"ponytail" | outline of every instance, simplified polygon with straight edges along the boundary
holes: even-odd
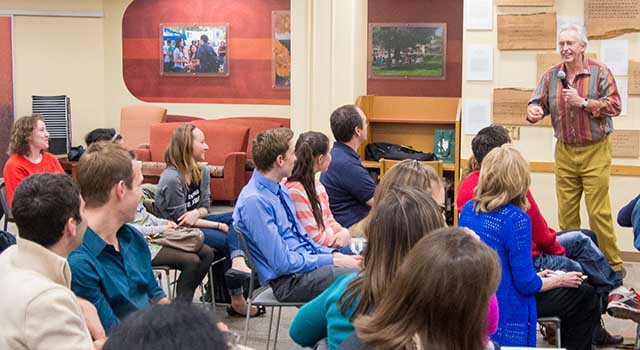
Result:
[[[310,203],[314,218],[317,223],[320,230],[325,230],[324,222],[322,212],[322,207],[315,186],[315,178],[314,165],[317,157],[327,153],[329,145],[326,135],[316,132],[309,132],[301,134],[295,146],[296,160],[292,174],[286,181],[293,181],[300,182],[304,188]]]

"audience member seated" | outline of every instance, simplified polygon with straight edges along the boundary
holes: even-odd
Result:
[[[532,236],[532,253],[535,271],[548,269],[552,270],[575,271],[581,272],[589,276],[589,281],[604,302],[601,308],[603,313],[608,293],[622,284],[622,280],[610,266],[606,258],[590,237],[584,234],[584,230],[576,230],[560,232],[556,238],[556,232],[549,227],[532,195],[529,189],[526,196],[530,206],[526,213],[531,220]],[[473,192],[477,186],[481,167],[483,160],[490,151],[504,144],[511,143],[507,130],[500,126],[489,126],[479,131],[472,141],[472,151],[477,166],[470,168],[471,173],[463,179],[458,191],[457,204],[459,211],[469,201],[473,199]],[[594,334],[593,345],[602,346],[610,346],[620,344],[624,341],[623,337],[608,334],[602,322]],[[545,331],[547,341],[554,342],[555,332]]]
[[[526,195],[531,182],[527,162],[518,151],[509,144],[505,144],[489,152],[482,162],[478,183],[473,201],[469,201],[463,208],[459,220],[459,227],[468,227],[477,233],[483,241],[497,252],[502,265],[502,278],[497,294],[500,310],[498,331],[491,339],[503,346],[523,346],[536,347],[536,325],[537,317],[555,316],[560,318],[562,323],[562,347],[579,350],[592,348],[592,337],[600,320],[600,311],[598,299],[593,288],[583,280],[581,272],[570,272],[564,273],[548,270],[544,270],[536,274],[531,256],[531,220],[525,212],[530,206]]]
[[[348,229],[341,226],[334,218],[330,210],[329,199],[325,188],[316,177],[317,172],[326,172],[331,161],[331,157],[328,137],[322,133],[310,131],[300,135],[296,143],[295,150],[296,159],[291,176],[286,179],[285,185],[288,189],[295,206],[297,217],[310,237],[315,241],[327,247],[340,248],[341,253],[352,254],[350,244],[352,239]]]
[[[8,349],[92,349],[101,345],[104,341],[104,329],[101,337],[93,344],[79,303],[71,289],[71,273],[66,259],[68,254],[82,243],[83,234],[87,226],[84,204],[77,185],[65,174],[34,174],[23,180],[16,189],[13,201],[13,215],[20,233],[16,244],[7,249],[0,257],[0,297],[1,331],[0,342]]]
[[[114,330],[105,345],[103,350],[188,350],[203,349],[210,350],[221,350],[248,349],[242,346],[232,346],[231,343],[234,335],[220,330],[226,326],[215,322],[211,313],[207,313],[200,308],[190,304],[175,303],[168,305],[156,305],[146,309],[138,311],[132,314],[120,325]]]
[[[98,128],[89,132],[85,137],[85,142],[88,147],[95,142],[106,141],[118,143],[124,147],[124,140],[121,135],[117,133],[115,129],[111,128]]]
[[[630,319],[637,323],[640,323],[640,312],[638,302],[640,298],[635,290],[626,288],[622,286],[617,288],[609,294],[609,302],[607,308],[607,312],[614,317],[626,319]],[[621,227],[633,227],[634,243],[634,247],[640,251],[640,195],[639,195],[622,208],[619,212],[616,220]]]
[[[159,286],[152,271],[150,253],[144,238],[136,229],[126,223],[134,220],[136,209],[142,196],[141,185],[143,179],[139,162],[134,161],[129,151],[114,143],[98,142],[89,147],[78,163],[77,178],[86,206],[86,215],[88,223],[82,245],[70,254],[69,261],[73,277],[71,285],[74,292],[95,305],[102,324],[108,332],[127,315],[152,303],[170,303],[164,292]]]
[[[10,156],[5,165],[3,172],[3,176],[7,194],[8,203],[11,207],[14,192],[19,183],[29,175],[39,173],[65,173],[56,157],[50,153],[46,152],[49,147],[49,134],[46,128],[42,115],[38,114],[33,114],[35,115],[22,117],[16,120],[12,128],[8,152]]]
[[[214,259],[214,249],[203,243],[199,248],[189,251],[183,250],[168,245],[164,246],[148,243],[151,256],[152,266],[167,266],[177,269],[181,272],[178,277],[176,288],[176,299],[186,302],[192,302],[195,291],[209,271],[209,269]],[[196,230],[196,228],[178,228],[176,223],[172,221],[158,218],[147,212],[142,202],[139,203],[132,225],[147,238],[160,234],[168,235],[177,234],[177,230],[191,229]]]
[[[358,148],[367,138],[367,122],[365,114],[358,107],[351,105],[345,105],[334,111],[329,119],[333,135],[336,140],[331,151],[332,160],[327,171],[321,175],[320,180],[325,187],[329,197],[331,211],[339,224],[348,228],[353,236],[361,236],[364,225],[362,221],[368,214],[373,204],[373,198],[376,184],[362,164],[357,152]]]
[[[192,124],[186,124],[175,128],[169,145],[165,153],[165,160],[167,167],[162,173],[158,184],[155,205],[161,217],[174,221],[180,226],[199,227],[205,235],[205,244],[226,255],[227,269],[231,268],[230,278],[249,279],[251,271],[244,261],[244,253],[240,247],[236,232],[232,228],[232,212],[209,214],[210,198],[210,179],[208,167],[198,164],[204,161],[204,156],[208,149],[203,132]],[[228,310],[231,315],[245,315],[247,305],[243,295],[242,287],[229,290],[231,298],[231,306]],[[252,315],[263,312],[253,306]]]
[[[296,315],[290,327],[290,336],[298,345],[312,347],[320,341],[326,338],[330,350],[336,349],[341,342],[352,334],[354,330],[352,322],[357,316],[368,314],[375,309],[384,295],[399,286],[395,281],[397,269],[404,260],[410,249],[424,236],[435,230],[447,226],[438,206],[429,193],[420,188],[409,186],[397,186],[385,193],[372,211],[366,232],[368,243],[364,255],[364,268],[362,272],[349,274],[341,277],[316,298],[303,306]]]
[[[358,255],[345,255],[317,243],[310,238],[295,215],[295,208],[289,192],[281,182],[284,178],[290,176],[296,160],[293,143],[293,132],[289,129],[282,128],[267,130],[259,133],[254,141],[252,151],[256,169],[249,182],[240,193],[233,215],[234,223],[245,236],[261,285],[270,285],[276,298],[283,302],[305,302],[317,296],[342,275],[357,271],[362,265],[362,257]]]
[[[395,288],[390,288],[386,293],[382,294],[377,307],[370,313],[361,315],[354,321],[356,333],[340,345],[340,350],[389,349],[415,349],[482,350],[487,349],[486,339],[487,325],[487,303],[495,292],[500,280],[500,265],[495,253],[475,236],[459,228],[443,228],[429,234],[420,240],[411,250],[399,268],[394,281]]]

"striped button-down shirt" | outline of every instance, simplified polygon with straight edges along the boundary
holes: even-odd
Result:
[[[562,84],[557,74],[561,70],[566,70],[563,63],[558,64],[548,69],[543,75],[529,103],[541,106],[545,116],[550,114],[555,136],[560,142],[579,145],[592,143],[601,139],[613,131],[613,123],[611,118],[619,115],[621,111],[621,102],[614,76],[606,66],[592,59],[585,58],[583,64],[584,69],[577,74],[572,85],[577,91],[578,95],[588,99],[589,103],[586,109],[569,106],[562,97]]]

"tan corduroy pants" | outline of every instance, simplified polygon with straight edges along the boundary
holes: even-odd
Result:
[[[622,269],[622,262],[613,223],[609,193],[611,154],[611,144],[608,136],[592,144],[582,145],[571,145],[558,141],[555,150],[555,172],[559,225],[561,230],[576,229],[581,228],[580,209],[580,201],[584,191],[589,220],[590,229],[596,233],[600,249],[607,258],[610,265],[616,271]]]

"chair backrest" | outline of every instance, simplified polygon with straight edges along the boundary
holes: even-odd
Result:
[[[4,215],[5,231],[6,229],[8,220],[9,221],[13,221],[13,217],[11,213],[11,209],[9,205],[4,179],[0,179],[0,205]]]
[[[121,108],[120,127],[120,132],[127,148],[134,149],[143,144],[148,144],[149,140],[150,124],[164,122],[166,117],[167,109],[161,107],[150,105],[136,105]]]
[[[380,175],[381,177],[392,167],[396,165],[402,161],[398,160],[392,160],[381,158],[379,162],[380,162]],[[443,160],[438,160],[436,161],[425,161],[419,162],[424,166],[432,167],[436,172],[439,176],[443,176]]]

